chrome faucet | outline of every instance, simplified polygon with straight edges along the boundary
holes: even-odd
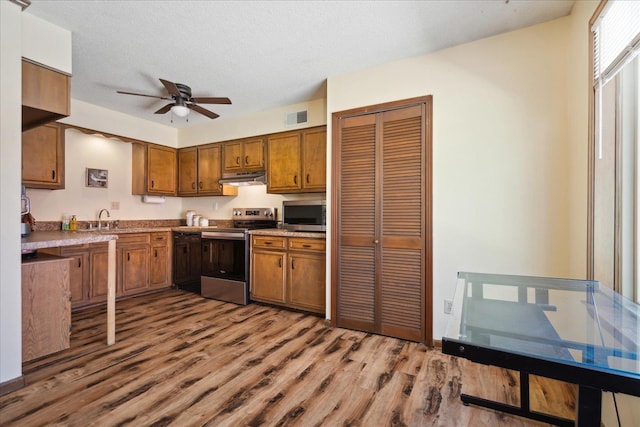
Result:
[[[103,228],[102,227],[101,216],[103,212],[106,212],[108,218],[110,215],[109,211],[105,208],[101,210],[100,211],[98,217],[98,228],[99,230]],[[108,228],[108,225],[107,226]]]

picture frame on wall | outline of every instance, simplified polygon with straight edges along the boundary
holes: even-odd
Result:
[[[90,168],[86,168],[86,187],[103,188],[108,188],[108,170]]]

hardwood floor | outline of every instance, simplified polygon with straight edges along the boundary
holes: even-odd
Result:
[[[416,343],[328,326],[318,317],[255,304],[240,306],[207,299],[179,290],[166,291],[130,299],[117,303],[117,343],[109,348],[105,344],[106,310],[93,308],[73,314],[71,349],[23,365],[27,387],[0,397],[0,425],[36,426],[40,425],[95,426],[334,426],[338,425],[391,426],[540,426],[544,424],[475,407],[462,405],[459,398],[461,391],[514,404],[518,404],[518,377],[514,372],[478,365],[444,355],[440,351]],[[573,386],[545,381],[531,381],[532,408],[572,418],[575,392]]]

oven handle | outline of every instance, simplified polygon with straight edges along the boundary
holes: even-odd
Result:
[[[204,239],[209,239],[232,240],[245,240],[245,233],[243,232],[240,233],[236,232],[203,232],[201,237]]]

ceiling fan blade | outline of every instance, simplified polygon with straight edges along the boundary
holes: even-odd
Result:
[[[182,95],[174,82],[171,82],[163,79],[159,79],[165,87],[170,94],[181,99]]]
[[[132,95],[137,96],[141,96],[154,98],[168,100],[172,99],[162,96],[152,95],[142,94],[124,91],[117,91],[117,93],[122,94]]]
[[[219,117],[219,115],[204,108],[194,104],[188,104],[187,107],[212,119]]]
[[[175,104],[168,104],[166,105],[155,112],[155,114],[164,114],[168,112],[174,105]]]
[[[191,98],[191,102],[192,101],[196,103],[207,104],[231,104],[231,100],[229,98],[225,97],[198,97],[194,98]]]

